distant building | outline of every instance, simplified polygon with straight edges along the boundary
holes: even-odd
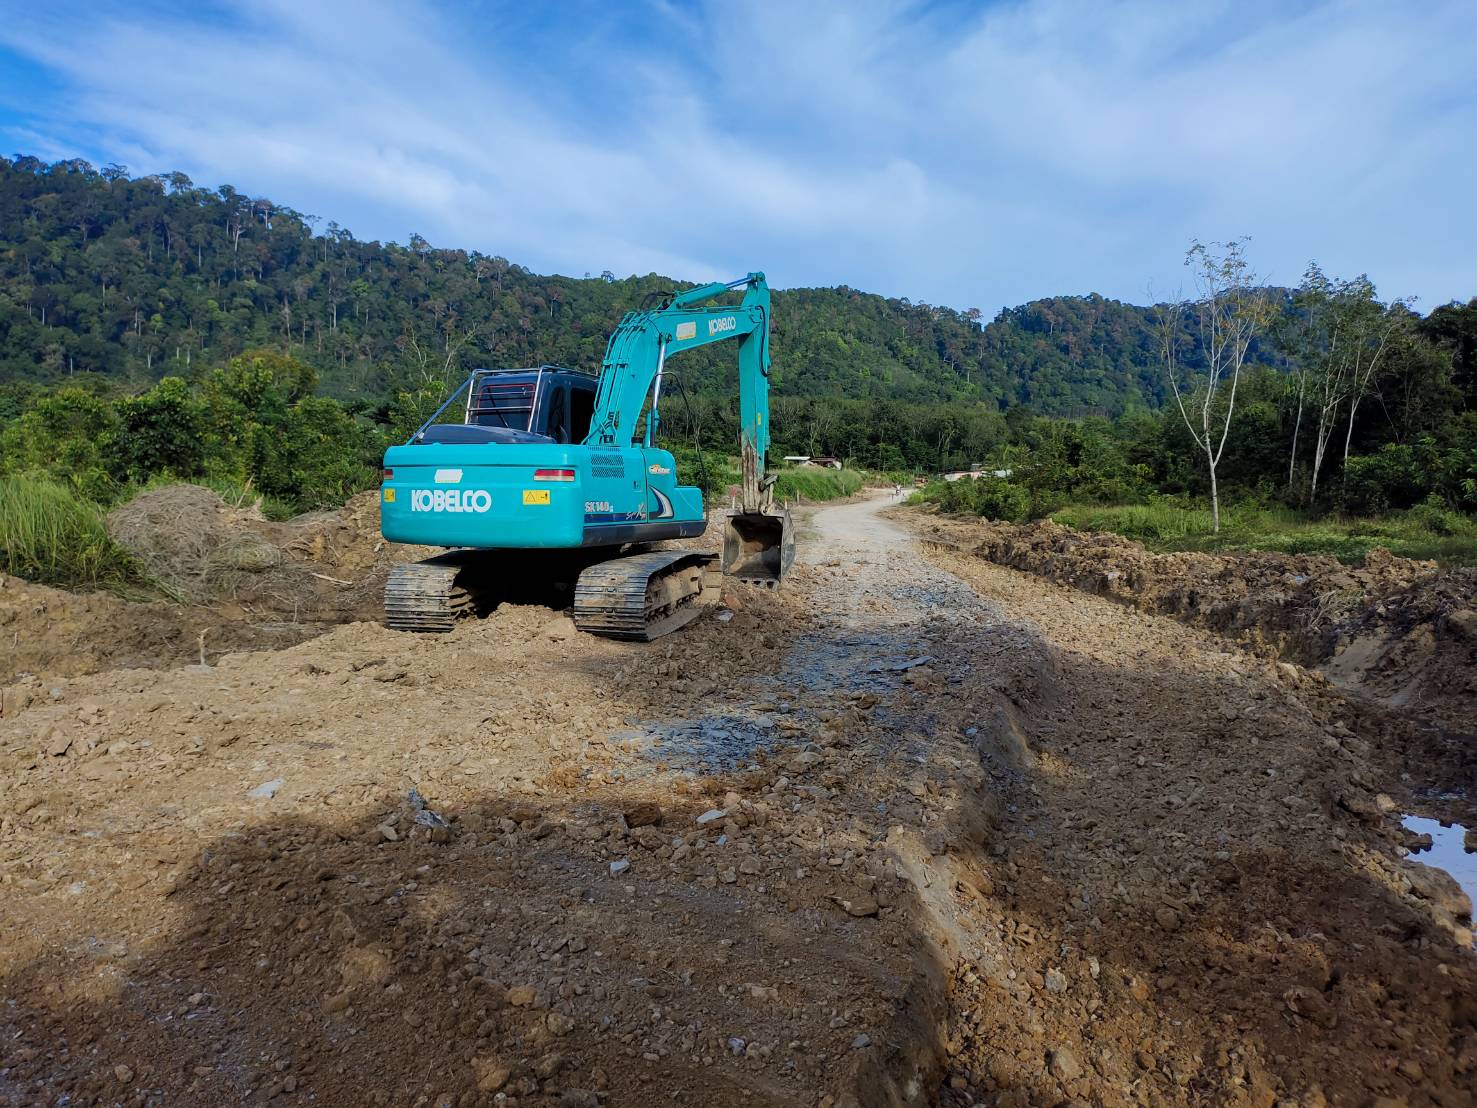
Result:
[[[999,479],[1004,479],[1011,476],[1013,470],[1007,469],[1002,469],[986,471],[980,466],[975,466],[968,470],[956,471],[943,474],[943,479],[951,482],[963,479],[978,479],[984,477],[991,477]]]

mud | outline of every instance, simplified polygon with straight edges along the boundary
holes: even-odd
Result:
[[[1217,634],[942,548],[923,554],[871,501],[816,512],[790,588],[779,594],[730,588],[722,608],[655,645],[591,640],[548,609],[508,607],[432,640],[355,622],[284,650],[226,655],[212,665],[14,682],[0,729],[0,863],[1,1092],[12,1104],[153,1103],[635,1105],[1082,1103],[1470,1103],[1477,1058],[1477,976],[1462,904],[1408,860],[1399,814],[1418,782],[1385,741],[1402,708],[1371,710],[1316,672],[1239,649]]]

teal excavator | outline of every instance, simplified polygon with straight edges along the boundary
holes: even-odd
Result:
[[[738,346],[741,478],[738,508],[728,516],[720,559],[721,574],[776,588],[794,561],[794,534],[788,511],[776,511],[765,459],[769,445],[770,293],[762,272],[665,296],[655,306],[627,313],[612,335],[598,376],[553,365],[519,369],[475,369],[408,441],[385,452],[380,527],[389,541],[449,548],[444,554],[394,568],[385,588],[385,622],[395,630],[447,632],[460,617],[483,614],[502,600],[538,600],[572,608],[577,628],[608,637],[648,641],[677,629],[699,614],[720,579],[711,554],[654,545],[702,535],[708,523],[701,489],[678,484],[674,456],[656,444],[666,360],[696,347],[732,340]],[[711,303],[742,288],[740,303]],[[460,406],[461,422],[439,422]]]

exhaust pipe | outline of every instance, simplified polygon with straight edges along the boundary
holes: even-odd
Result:
[[[789,510],[778,513],[752,512],[735,512],[729,516],[725,530],[721,562],[722,573],[743,582],[776,589],[792,566],[795,555],[795,534]]]

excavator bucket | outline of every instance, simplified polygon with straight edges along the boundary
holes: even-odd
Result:
[[[730,514],[725,531],[721,563],[723,573],[744,582],[771,588],[778,588],[795,559],[795,534],[790,514],[787,509],[777,513],[751,512],[737,512]]]

